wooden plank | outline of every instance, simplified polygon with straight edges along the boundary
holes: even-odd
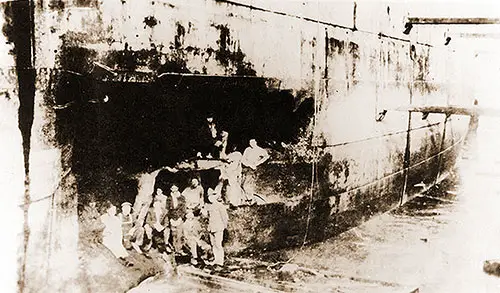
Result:
[[[500,18],[440,18],[418,17],[409,17],[407,23],[413,24],[428,25],[443,25],[441,24],[448,25],[454,24],[461,25],[467,25],[471,24],[475,25],[492,24],[500,24]]]
[[[496,117],[500,116],[500,109],[496,108],[485,108],[479,107],[475,108],[471,107],[464,107],[449,105],[451,106],[402,106],[393,110],[398,111],[420,112],[425,113],[437,113],[459,115],[471,115],[475,113],[480,116],[491,116]]]
[[[474,112],[472,108],[468,108],[456,106],[401,106],[403,107],[399,107],[395,110],[400,111],[418,112],[429,113],[438,113],[447,114],[466,115],[470,115]]]

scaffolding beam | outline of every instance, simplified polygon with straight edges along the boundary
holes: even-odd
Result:
[[[500,18],[439,18],[417,17],[408,17],[407,23],[414,25],[479,25],[496,24],[500,24]]]

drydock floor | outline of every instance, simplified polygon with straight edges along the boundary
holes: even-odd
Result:
[[[178,268],[179,276],[175,278],[162,278],[146,282],[129,292],[135,293],[150,292],[334,292],[500,292],[500,278],[483,273],[484,260],[500,258],[500,219],[498,211],[500,204],[500,153],[500,137],[495,135],[500,129],[498,120],[484,118],[481,122],[476,141],[465,150],[457,167],[456,178],[427,196],[418,197],[397,210],[375,217],[362,225],[325,242],[299,248],[283,250],[269,255],[261,255],[258,259],[229,259],[227,269],[217,273],[182,265]],[[276,264],[278,260],[288,259],[288,265],[282,269],[283,264]]]

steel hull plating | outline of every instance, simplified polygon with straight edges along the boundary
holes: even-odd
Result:
[[[16,1],[16,5],[25,5],[32,16],[22,15],[33,21],[33,32],[16,22],[16,10],[6,9],[4,31],[25,36],[35,43],[32,51],[36,92],[23,100],[27,124],[31,125],[31,133],[23,127],[23,140],[30,148],[26,173],[29,177],[29,196],[24,198],[30,233],[25,239],[26,288],[39,289],[51,283],[50,291],[65,291],[79,278],[78,233],[68,232],[78,230],[78,213],[93,195],[99,201],[133,201],[143,183],[135,177],[190,157],[192,139],[209,111],[215,115],[221,129],[230,132],[230,147],[242,152],[252,137],[271,153],[271,159],[251,174],[255,192],[269,200],[268,204],[240,207],[230,212],[229,236],[225,248],[232,253],[249,252],[321,241],[408,200],[424,186],[432,185],[453,166],[468,127],[468,116],[411,113],[393,110],[410,105],[421,106],[469,105],[472,98],[467,83],[467,69],[463,62],[473,58],[440,45],[441,41],[419,35],[408,37],[401,33],[404,6],[372,5],[352,2],[292,1],[284,9],[266,1],[150,1],[138,4],[134,1]],[[150,176],[148,190],[170,181],[161,173],[157,182]],[[23,46],[18,39],[13,39],[13,49]],[[17,64],[23,71],[27,65]]]

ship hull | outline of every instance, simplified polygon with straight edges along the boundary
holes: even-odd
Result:
[[[80,283],[83,292],[87,283],[80,280],[82,262],[78,250],[82,230],[80,213],[93,197],[100,204],[108,200],[116,204],[149,195],[163,183],[165,190],[176,179],[161,171],[157,177],[149,175],[159,168],[172,165],[191,156],[196,131],[210,111],[215,115],[220,129],[229,131],[230,148],[242,152],[252,137],[270,152],[271,158],[250,174],[255,192],[266,202],[255,206],[243,206],[230,211],[229,234],[225,246],[228,252],[235,254],[306,244],[326,239],[407,201],[423,187],[433,185],[453,166],[468,127],[469,117],[393,110],[410,106],[468,105],[472,99],[463,62],[474,58],[440,45],[442,40],[429,37],[403,35],[401,21],[407,14],[404,5],[375,5],[352,2],[293,1],[282,7],[266,1],[236,1],[182,0],[137,2],[120,0],[88,1],[46,1],[17,1],[5,4],[4,31],[16,56],[8,56],[10,66],[1,76],[9,97],[18,95],[22,101],[19,114],[24,156],[24,172],[19,182],[25,182],[26,192],[19,200],[23,204],[26,229],[21,270],[27,292],[47,287],[50,292],[72,290],[73,284]],[[13,126],[17,124],[17,115],[12,115]],[[29,78],[21,78],[22,72],[29,72]],[[8,106],[18,107],[12,98]],[[25,44],[32,44],[31,55]],[[29,26],[20,20],[27,18]]]

